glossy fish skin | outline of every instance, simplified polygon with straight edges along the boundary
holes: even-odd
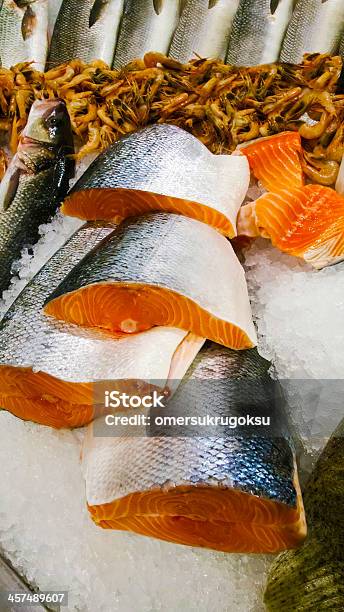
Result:
[[[186,0],[177,28],[173,36],[169,51],[169,55],[173,58],[183,63],[187,62],[196,55],[203,57],[215,57],[224,60],[226,55],[230,31],[234,16],[239,4],[239,0],[216,0],[211,7],[209,0]]]
[[[94,0],[63,0],[56,20],[51,42],[47,64],[47,70],[63,63],[75,59],[80,59],[86,62],[90,62],[94,60],[102,60],[111,66],[120,22],[123,9],[123,0],[110,0],[103,5],[102,10],[92,10],[97,7]]]
[[[115,233],[90,253],[66,278],[51,295],[45,306],[45,312],[50,315],[79,325],[100,327],[114,331],[137,332],[155,325],[172,325],[238,349],[253,347],[256,342],[256,335],[252,319],[244,272],[228,240],[203,223],[178,215],[166,213],[154,213],[126,220],[118,228]]]
[[[251,66],[268,63],[272,63],[278,60],[283,37],[292,14],[293,0],[279,0],[273,4],[274,14],[271,10],[272,6],[271,0],[240,0],[239,7],[234,19],[229,39],[226,63],[241,66]]]
[[[79,229],[70,239],[45,265],[20,295],[0,323],[0,406],[23,418],[55,427],[71,427],[83,425],[93,419],[93,382],[103,380],[168,381],[171,368],[182,377],[191,360],[197,353],[203,341],[175,328],[155,328],[143,334],[110,336],[95,330],[89,331],[54,321],[43,314],[43,304],[52,290],[92,248],[114,231],[111,224],[89,224]],[[183,355],[178,355],[179,348],[183,348]],[[184,339],[187,343],[184,349]]]
[[[344,421],[342,421],[324,449],[306,486],[304,494],[304,501],[309,531],[309,535],[304,545],[296,551],[289,551],[282,554],[273,562],[269,574],[264,599],[267,609],[271,612],[313,612],[313,610],[341,612],[344,608],[344,470]]]
[[[179,0],[175,0],[163,1],[159,15],[154,6],[153,0],[125,0],[124,5],[124,10],[117,42],[113,63],[113,67],[119,69],[135,59],[143,57],[147,52],[154,51],[166,54],[168,50],[173,33],[177,25],[179,17]]]
[[[52,101],[36,101],[32,106],[27,124],[21,136],[17,152],[7,170],[0,187],[0,291],[6,289],[10,283],[12,263],[19,258],[22,249],[35,243],[39,237],[38,227],[47,222],[56,211],[58,206],[68,190],[69,180],[74,175],[74,162],[68,157],[73,151],[73,142],[70,122],[65,103],[59,100]]]
[[[65,214],[89,220],[114,218],[118,221],[127,216],[138,216],[142,213],[161,209],[180,213],[212,225],[222,233],[233,238],[236,232],[236,219],[249,185],[250,175],[248,162],[243,156],[214,155],[197,139],[187,132],[175,126],[163,124],[154,125],[124,137],[113,144],[93,162],[73,188],[67,198],[62,209]],[[157,198],[156,194],[167,198]]]
[[[274,402],[268,371],[270,364],[259,356],[255,349],[238,353],[213,344],[207,344],[197,357],[167,408],[169,415],[185,413],[185,406],[196,406],[212,416],[247,415],[249,405],[257,410],[269,404],[274,418],[274,433],[270,435],[240,435],[220,433],[216,436],[177,437],[169,436],[151,437],[115,436],[111,438],[93,437],[94,429],[90,427],[83,453],[83,470],[86,481],[86,498],[93,520],[103,528],[123,529],[174,542],[232,552],[274,552],[298,545],[305,538],[305,526],[302,501],[299,490],[294,452],[281,405]]]
[[[301,62],[304,53],[327,53],[334,54],[337,52],[341,36],[344,31],[344,3],[340,0],[298,0],[294,12],[284,39],[280,57],[282,62],[297,63]]]
[[[45,64],[48,48],[48,0],[41,0],[16,2],[13,0],[3,0],[0,4],[0,65],[4,67],[9,68],[17,63],[30,61],[35,69],[43,71]]]

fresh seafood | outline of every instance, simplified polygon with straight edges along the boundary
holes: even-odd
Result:
[[[212,344],[201,351],[174,396],[165,409],[169,416],[184,414],[184,410],[194,415],[206,413],[212,416],[235,417],[246,414],[249,406],[258,415],[270,405],[276,427],[268,433],[246,433],[241,435],[222,427],[216,435],[141,437],[118,434],[110,438],[96,436],[90,427],[83,454],[83,469],[86,481],[86,494],[88,507],[94,521],[100,527],[132,531],[140,534],[186,545],[199,546],[230,552],[274,552],[297,546],[305,538],[306,528],[293,448],[287,430],[282,407],[275,399],[268,373],[269,363],[260,357],[255,349],[239,353]]]
[[[141,334],[128,335],[124,334],[109,335],[95,330],[77,330],[74,326],[58,323],[43,315],[42,308],[45,300],[56,285],[92,248],[113,231],[113,225],[86,225],[76,232],[68,242],[46,264],[17,299],[0,324],[0,405],[20,418],[55,427],[73,427],[83,425],[93,418],[94,383],[107,380],[121,384],[124,391],[125,381],[146,393],[151,380],[174,389],[176,380],[181,379],[205,340],[172,327],[156,327]]]
[[[273,245],[285,252],[302,258],[316,268],[320,269],[326,266],[336,264],[344,259],[344,197],[331,188],[318,185],[307,185],[301,188],[283,189],[275,193],[266,193],[253,203],[243,207],[238,225],[239,233],[248,233],[242,230],[245,224],[252,229],[253,224],[256,228],[257,234],[271,239]],[[252,226],[248,222],[249,214],[245,215],[246,206],[251,216]],[[250,235],[255,235],[251,230]]]
[[[309,531],[309,536],[303,546],[297,550],[282,553],[272,564],[270,571],[264,599],[269,612],[286,612],[297,611],[308,612],[329,610],[339,612],[344,609],[344,557],[343,553],[344,541],[344,480],[343,476],[344,454],[344,422],[343,420],[330,439],[317,463],[304,491],[304,501]]]
[[[7,168],[7,157],[5,152],[3,148],[0,148],[0,181],[2,180],[6,172]]]
[[[48,28],[48,0],[1,0],[0,5],[0,65],[7,68],[21,62],[32,62],[32,65],[39,71],[44,69],[47,54],[48,40],[47,36]]]
[[[209,2],[209,0],[186,0],[183,4],[183,10],[176,30],[173,36],[169,51],[169,55],[173,58],[181,62],[187,62],[195,55],[202,57],[214,57],[224,60],[226,55],[228,43],[229,35],[234,16],[239,4],[239,0],[214,0]]]
[[[301,161],[302,151],[301,138],[298,132],[285,132],[278,135],[259,139],[240,147],[240,151],[248,158],[251,170],[266,190],[271,191],[278,191],[281,189],[287,189],[295,187],[300,187],[304,185],[304,179]]]
[[[244,273],[228,240],[203,223],[178,215],[166,213],[154,213],[124,221],[114,233],[84,258],[51,295],[45,306],[45,314],[79,325],[129,333],[138,332],[160,324],[178,327],[236,349],[251,348],[257,341],[252,319]]]
[[[322,182],[323,166],[339,164],[344,153],[343,121],[344,117],[343,94],[337,93],[342,67],[341,58],[318,54],[306,57],[300,66],[274,64],[243,69],[225,65],[218,60],[194,60],[185,66],[158,53],[147,53],[144,59],[134,62],[122,72],[111,70],[102,62],[96,61],[87,65],[78,59],[43,74],[32,70],[26,63],[9,70],[0,70],[0,129],[10,130],[12,148],[15,152],[18,131],[24,127],[31,102],[36,98],[59,97],[65,100],[71,119],[74,134],[83,145],[78,152],[78,158],[103,150],[111,143],[127,133],[136,131],[152,123],[167,123],[174,124],[192,133],[215,154],[232,153],[240,144],[285,131],[307,131],[303,142],[307,149],[304,168],[314,172],[312,161],[321,167],[316,174],[316,181]],[[318,116],[322,117],[313,128],[306,123],[307,116]],[[324,178],[328,185],[328,170]]]
[[[113,59],[116,41],[123,8],[123,0],[108,0],[100,4],[99,0],[63,0],[62,4],[55,23],[48,57],[47,68],[50,69],[64,62],[77,59],[87,62],[94,60],[102,60],[110,66]]]
[[[57,17],[62,4],[63,0],[48,0],[48,32],[49,40],[50,42],[51,38],[54,28]]]
[[[297,63],[301,61],[304,53],[329,53],[334,54],[337,52],[341,36],[344,31],[344,4],[342,0],[298,0],[288,27],[283,44],[280,57],[281,61],[288,62]]]
[[[141,57],[147,52],[152,51],[167,53],[170,43],[172,35],[177,25],[179,16],[179,0],[160,0],[156,2],[152,0],[125,0],[124,5],[124,10],[114,57],[113,66],[116,68],[122,68],[131,61]]]
[[[226,59],[226,63],[242,66],[252,66],[277,61],[285,32],[292,14],[294,0],[240,0],[239,7],[234,19],[230,35]]]
[[[242,156],[216,156],[210,153],[202,143],[188,133],[174,126],[166,125],[153,125],[116,142],[94,161],[71,191],[64,203],[62,210],[65,214],[88,220],[98,219],[119,221],[130,216],[136,216],[149,211],[166,211],[179,213],[199,220],[211,225],[227,236],[232,237],[236,234],[236,220],[238,211],[248,189],[250,176],[247,160]]]
[[[21,136],[17,152],[12,160],[0,185],[0,291],[6,289],[10,283],[12,263],[19,258],[22,248],[34,245],[39,236],[39,225],[46,223],[56,211],[59,204],[66,194],[69,186],[69,179],[74,175],[74,161],[69,157],[73,150],[73,141],[70,123],[65,103],[58,100],[35,101],[31,109],[28,122]]]

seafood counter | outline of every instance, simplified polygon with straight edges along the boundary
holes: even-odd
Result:
[[[66,609],[84,612],[141,609],[177,610],[300,611],[343,609],[344,414],[341,405],[344,358],[343,298],[344,232],[344,79],[343,74],[344,4],[336,0],[281,0],[91,1],[3,0],[0,4],[0,368],[0,460],[0,585],[21,585],[27,595],[59,590],[69,593]],[[108,389],[142,402],[136,431],[128,418],[138,416],[133,404],[124,404],[115,412],[108,403]],[[175,424],[169,431],[156,427],[155,397]]]

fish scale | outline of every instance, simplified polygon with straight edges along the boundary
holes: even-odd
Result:
[[[33,62],[33,66],[38,70],[43,70],[48,49],[47,48],[48,42],[47,38],[48,26],[48,0],[36,0],[32,2],[15,3],[14,0],[3,0],[0,6],[0,65],[4,67],[9,68],[17,63],[24,62]],[[29,14],[25,11],[29,10]]]
[[[239,353],[208,343],[197,356],[176,393],[163,410],[169,415],[201,414],[203,408],[209,416],[246,414],[248,409],[244,389],[249,396],[253,415],[270,405],[274,425],[269,433],[243,436],[236,432],[206,436],[199,434],[181,437],[170,432],[165,436],[133,436],[124,426],[111,437],[102,437],[96,421],[88,430],[83,451],[83,471],[86,482],[86,499],[93,519],[100,527],[131,530],[142,534],[180,543],[237,552],[271,552],[295,545],[304,539],[305,533],[303,509],[298,483],[294,452],[285,418],[283,405],[276,400],[277,396],[272,390],[268,371],[270,364],[260,356],[255,349]],[[149,412],[152,423],[154,410]]]

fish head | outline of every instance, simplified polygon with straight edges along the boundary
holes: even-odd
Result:
[[[58,99],[56,100],[39,100],[34,102],[31,108],[27,124],[22,133],[22,137],[54,147],[61,147],[73,149],[73,139],[70,121],[65,102]]]

